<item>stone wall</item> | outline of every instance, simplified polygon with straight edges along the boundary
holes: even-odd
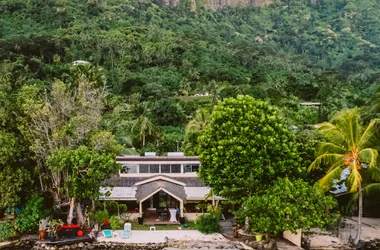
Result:
[[[126,243],[99,242],[87,243],[81,243],[68,245],[58,246],[52,246],[45,244],[34,244],[37,242],[28,240],[30,241],[18,241],[12,242],[12,244],[5,247],[0,247],[1,250],[69,250],[73,249],[82,250],[104,250],[108,249],[119,250],[159,250],[167,248],[190,249],[223,249],[236,250],[245,249],[243,245],[238,242],[222,241],[223,242],[212,241],[214,242],[192,241],[176,241],[170,240],[165,243],[148,243],[144,244]]]
[[[56,246],[45,244],[44,243],[40,244],[36,244],[36,241],[30,240],[25,240],[23,241],[14,241],[4,246],[0,246],[0,250],[66,250],[70,249],[87,250],[103,250],[107,249],[122,250],[145,250],[149,249],[154,250],[160,250],[168,247],[168,243],[157,243],[137,244],[129,243],[127,244],[123,243],[99,242],[87,243],[89,242],[68,245]]]

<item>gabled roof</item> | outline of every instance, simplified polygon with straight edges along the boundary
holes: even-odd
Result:
[[[186,186],[186,184],[182,182],[178,181],[168,177],[162,176],[155,176],[155,177],[138,182],[133,185],[135,186],[139,186],[150,182],[159,181],[161,180],[173,183],[178,185],[185,186]]]
[[[154,194],[162,190],[167,192],[172,195],[176,198],[181,200],[185,200],[186,198],[186,193],[183,185],[181,185],[171,182],[164,180],[157,180],[151,182],[145,183],[138,186],[137,185],[136,195],[137,201],[142,201],[150,197]]]

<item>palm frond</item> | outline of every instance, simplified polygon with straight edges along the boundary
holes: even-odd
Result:
[[[354,193],[358,191],[359,186],[361,183],[362,178],[357,167],[355,163],[354,162],[353,166],[350,166],[351,173],[349,176],[347,180],[350,186],[351,187],[349,192]]]
[[[332,165],[339,161],[343,163],[344,157],[344,155],[342,154],[336,154],[326,153],[317,157],[311,164],[308,169],[309,172],[314,169],[319,169],[324,165]]]
[[[379,167],[376,167],[368,169],[368,173],[372,181],[379,182],[380,182],[380,169]]]
[[[361,148],[371,147],[378,146],[380,143],[380,119],[373,119],[367,127],[364,132],[360,139],[358,146]]]
[[[331,123],[326,122],[318,125],[319,129],[318,130],[320,134],[321,134],[330,142],[337,145],[346,145],[346,139],[344,134],[338,127]]]
[[[344,154],[345,152],[345,150],[340,146],[333,143],[327,142],[322,142],[321,144],[320,142],[319,150],[318,154],[321,155],[325,153],[333,153]]]
[[[348,140],[349,145],[355,145],[359,142],[361,133],[360,116],[357,108],[353,108],[355,109],[350,109],[344,110],[340,112],[335,116],[333,118],[331,121],[332,124],[336,125],[344,135],[344,139],[345,137],[347,141]]]
[[[378,157],[378,153],[376,149],[368,148],[364,149],[359,152],[359,158],[360,162],[365,163],[367,163],[369,168],[373,168],[376,167],[377,157]]]
[[[343,162],[336,162],[329,170],[325,176],[318,181],[319,186],[324,189],[327,190],[331,188],[334,179],[339,179],[341,175],[342,171],[344,167],[345,166]]]

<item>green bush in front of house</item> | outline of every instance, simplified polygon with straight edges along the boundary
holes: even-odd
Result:
[[[208,214],[204,214],[198,217],[195,224],[197,230],[203,233],[208,234],[219,232],[220,227],[219,223],[220,215],[219,213],[212,213]]]
[[[109,220],[111,227],[112,231],[113,230],[121,229],[123,225],[123,221],[119,219],[119,217],[115,215],[111,216]]]
[[[8,220],[1,223],[0,224],[0,242],[5,241],[15,236],[16,236],[16,231],[12,222]]]

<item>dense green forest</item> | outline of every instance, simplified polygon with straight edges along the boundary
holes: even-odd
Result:
[[[129,0],[0,0],[0,208],[11,207],[24,202],[29,193],[20,194],[22,186],[31,186],[30,191],[44,190],[57,195],[62,193],[59,181],[51,170],[76,165],[74,154],[89,160],[96,154],[98,163],[103,162],[108,170],[94,168],[86,182],[74,178],[80,169],[68,173],[68,178],[76,188],[64,191],[77,199],[92,196],[80,188],[90,183],[95,191],[100,180],[106,178],[109,170],[115,167],[108,160],[118,153],[140,153],[146,151],[164,152],[183,150],[188,154],[197,154],[197,139],[199,132],[208,123],[213,105],[224,98],[245,94],[278,106],[292,128],[303,128],[331,118],[337,111],[357,106],[362,108],[368,119],[378,115],[380,72],[380,0],[318,0],[314,5],[308,0],[291,0],[275,1],[269,6],[244,8],[226,8],[215,11],[199,6],[194,11],[187,0],[182,1],[174,8],[162,6],[158,3]],[[302,129],[298,138],[305,167],[314,160],[315,142],[313,133]],[[322,102],[321,108],[301,107],[300,102]],[[39,178],[41,171],[46,171],[48,177]],[[63,148],[72,151],[66,152],[58,150]]]

